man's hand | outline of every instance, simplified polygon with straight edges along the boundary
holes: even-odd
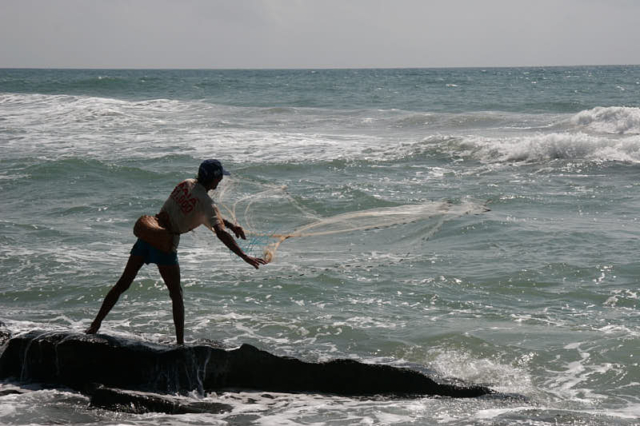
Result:
[[[258,269],[260,264],[261,265],[265,265],[268,263],[265,259],[244,255],[243,260],[252,266],[256,269]]]
[[[230,228],[237,238],[241,238],[246,240],[246,237],[244,231],[242,227],[238,225],[235,225],[231,227]]]
[[[243,252],[234,239],[220,224],[215,224],[213,229],[217,237],[233,252],[238,256],[242,258],[245,262],[258,269],[260,265],[265,265],[268,263],[265,259],[249,256]],[[244,231],[240,226],[225,222],[226,227],[232,231],[239,238],[246,239]]]

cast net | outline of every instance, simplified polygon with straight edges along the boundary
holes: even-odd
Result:
[[[255,190],[247,192],[246,181],[243,186],[237,181],[228,178],[218,191],[214,199],[226,218],[244,227],[247,240],[237,240],[246,253],[261,257],[270,262],[274,259],[277,251],[282,243],[292,238],[308,238],[386,228],[428,220],[432,220],[433,224],[421,237],[427,239],[440,230],[445,222],[467,214],[479,214],[488,210],[485,204],[468,201],[457,204],[447,201],[437,201],[387,207],[372,208],[325,216],[321,216],[299,197],[295,197],[289,194],[285,186],[251,183]]]

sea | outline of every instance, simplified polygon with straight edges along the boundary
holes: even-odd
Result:
[[[0,424],[9,425],[617,425],[640,425],[640,66],[585,66],[575,67],[391,69],[146,70],[0,69],[0,319],[15,336],[33,329],[82,333],[94,318],[107,291],[119,279],[135,239],[131,231],[138,216],[157,213],[177,183],[195,176],[202,159],[218,158],[231,173],[211,195],[225,217],[242,225],[248,236],[239,245],[253,256],[271,255],[271,262],[256,270],[228,250],[205,226],[181,236],[179,255],[185,303],[187,345],[213,341],[232,349],[246,343],[275,354],[316,362],[346,358],[368,363],[418,367],[437,377],[488,386],[504,397],[470,399],[373,397],[367,398],[255,391],[191,393],[184,398],[230,404],[233,410],[219,414],[131,414],[91,408],[88,397],[69,389],[3,382],[26,392],[0,396]],[[169,296],[156,267],[148,265],[104,321],[100,333],[169,345],[176,344]]]

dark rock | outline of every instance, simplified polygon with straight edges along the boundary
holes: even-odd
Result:
[[[349,396],[365,396],[369,395],[475,397],[494,393],[489,388],[481,386],[469,386],[439,383],[417,371],[383,365],[370,365],[351,360],[338,360],[321,363],[311,363],[292,358],[276,356],[246,344],[235,350],[226,350],[205,345],[189,346],[169,346],[107,336],[54,332],[33,331],[12,338],[0,358],[0,379],[12,378],[16,380],[63,385],[92,394],[96,383],[115,388],[166,393],[184,393],[195,390],[201,393],[224,390],[251,390],[281,392],[325,393]]]
[[[161,395],[145,392],[99,387],[93,393],[91,397],[91,406],[115,411],[141,414],[151,412],[157,412],[169,414],[208,413],[218,414],[232,411],[232,406],[220,403],[197,401],[196,402],[173,396]]]
[[[2,321],[0,321],[0,350],[6,342],[8,342],[12,335],[11,331],[10,331]]]
[[[292,358],[280,357],[273,355],[249,345],[244,345],[229,358],[229,367],[224,377],[219,377],[217,387],[258,389],[279,392],[316,392],[352,396],[381,395],[385,394],[400,396],[434,395],[456,397],[475,397],[491,393],[488,388],[457,386],[438,383],[421,373],[412,370],[384,365],[366,364],[357,361],[344,359],[320,363],[308,363]]]
[[[23,394],[28,392],[27,390],[16,387],[9,384],[0,384],[0,397],[10,395]]]

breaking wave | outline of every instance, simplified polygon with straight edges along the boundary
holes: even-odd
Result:
[[[439,152],[455,158],[469,159],[486,163],[518,163],[522,162],[531,163],[542,163],[556,160],[577,161],[598,163],[613,162],[640,163],[640,136],[630,136],[622,138],[609,138],[581,132],[577,133],[555,133],[508,137],[460,136],[433,136],[425,139],[420,150]]]
[[[571,118],[572,124],[590,131],[599,133],[622,134],[620,135],[631,134],[640,134],[640,108],[634,107],[597,107],[593,109],[582,111]]]

